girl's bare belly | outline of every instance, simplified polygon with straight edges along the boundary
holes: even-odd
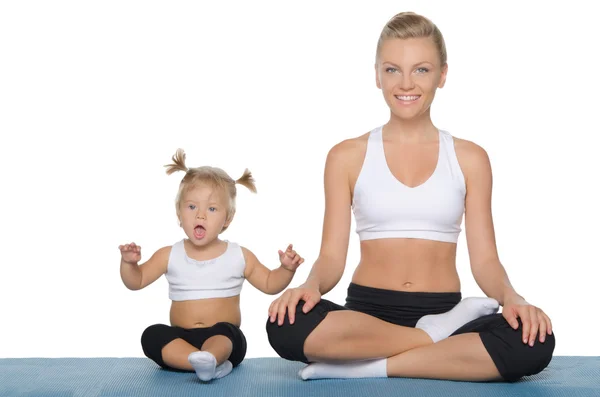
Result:
[[[184,301],[173,301],[171,305],[170,314],[170,321],[171,325],[189,329],[190,328],[200,328],[209,327],[219,322],[229,322],[239,327],[241,323],[241,316],[239,302],[239,295],[234,297],[205,299]]]
[[[416,292],[460,292],[460,282],[456,268],[456,244],[436,241],[416,239],[378,239],[378,240],[361,241],[361,259],[354,273],[352,282],[360,285],[383,289]]]

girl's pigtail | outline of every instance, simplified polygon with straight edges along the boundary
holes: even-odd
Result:
[[[257,191],[255,184],[255,181],[250,171],[246,168],[243,175],[238,179],[235,181],[236,183],[244,186],[250,190],[251,192],[256,193]]]
[[[175,172],[179,171],[188,172],[188,169],[185,164],[186,155],[183,149],[179,148],[173,156],[172,159],[173,163],[163,166],[167,168],[166,173],[170,175]]]

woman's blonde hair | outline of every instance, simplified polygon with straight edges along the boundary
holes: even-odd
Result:
[[[236,184],[243,185],[251,191],[256,193],[255,181],[250,171],[246,169],[241,177],[236,180],[232,179],[225,171],[220,168],[208,166],[203,166],[192,168],[188,168],[185,164],[186,155],[183,149],[177,149],[176,153],[172,156],[172,164],[165,165],[167,176],[175,172],[182,171],[186,173],[180,183],[175,202],[177,215],[180,220],[180,206],[183,195],[187,192],[191,190],[199,184],[207,184],[226,193],[229,198],[229,204],[227,210],[227,222],[230,222],[235,213],[236,207],[236,199],[237,193]],[[226,225],[221,232],[227,230]]]
[[[432,21],[425,17],[413,12],[403,12],[397,14],[388,21],[381,32],[377,45],[376,54],[376,60],[380,59],[379,58],[381,47],[384,41],[390,39],[428,38],[432,39],[438,50],[441,66],[445,65],[447,61],[447,55],[445,43],[442,33]]]

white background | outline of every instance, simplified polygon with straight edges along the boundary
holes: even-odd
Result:
[[[143,247],[143,261],[157,249],[181,239],[173,204],[181,174],[167,176],[163,168],[178,147],[186,149],[189,166],[209,164],[221,167],[237,179],[247,166],[256,176],[259,193],[255,196],[240,186],[237,217],[223,237],[248,247],[270,268],[278,266],[277,251],[291,241],[306,260],[291,285],[302,283],[318,253],[323,215],[323,167],[327,151],[338,141],[362,134],[387,121],[388,110],[374,82],[373,62],[376,42],[383,25],[398,11],[412,10],[432,18],[446,37],[450,75],[445,88],[439,91],[432,109],[433,123],[459,137],[474,141],[488,150],[494,173],[493,210],[500,256],[518,292],[550,313],[557,335],[556,355],[600,355],[598,332],[599,227],[598,160],[598,23],[590,5],[579,2],[510,3],[390,1],[352,5],[347,1],[263,2],[210,2],[100,1],[4,2],[0,5],[0,201],[0,357],[143,356],[139,340],[146,325],[168,322],[169,303],[165,278],[141,291],[128,291],[119,278],[119,244],[134,241]],[[276,297],[263,295],[246,282],[242,294],[243,329],[249,341],[248,357],[275,356],[264,330],[268,305]],[[353,226],[345,277],[326,298],[343,304],[349,279],[359,259],[358,242]],[[483,295],[471,277],[463,232],[460,239],[457,262],[463,285],[463,296]]]

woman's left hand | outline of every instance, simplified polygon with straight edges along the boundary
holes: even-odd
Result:
[[[504,317],[507,321],[514,329],[518,329],[518,323],[517,318],[521,319],[523,331],[523,343],[533,346],[539,330],[539,340],[542,344],[545,340],[546,336],[552,334],[552,324],[550,318],[539,308],[530,304],[520,296],[514,295],[505,300],[502,313]]]

